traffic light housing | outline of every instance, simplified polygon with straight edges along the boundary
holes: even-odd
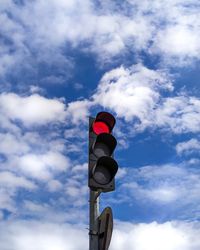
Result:
[[[115,176],[117,172],[118,168],[118,164],[113,157],[113,153],[117,144],[116,138],[112,135],[112,130],[115,124],[115,119],[110,113],[106,112],[101,112],[97,114],[96,118],[90,117],[89,120],[89,156],[88,179],[88,185],[92,191],[109,192],[115,190]]]

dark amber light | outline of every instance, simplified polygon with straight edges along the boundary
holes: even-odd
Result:
[[[99,121],[97,121],[93,123],[93,130],[96,135],[98,135],[102,133],[110,133],[110,130],[107,124],[103,122]]]

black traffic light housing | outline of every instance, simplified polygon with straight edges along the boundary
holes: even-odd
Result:
[[[114,160],[113,155],[114,150],[117,144],[115,137],[111,134],[113,128],[115,124],[115,119],[110,113],[106,112],[101,112],[97,114],[96,118],[90,117],[89,120],[89,156],[88,179],[88,185],[92,191],[110,192],[115,190],[115,178],[114,178],[116,174],[118,169],[118,163]]]

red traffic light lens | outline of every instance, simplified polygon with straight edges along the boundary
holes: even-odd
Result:
[[[110,133],[110,130],[107,124],[103,122],[99,121],[95,121],[97,122],[94,122],[92,128],[93,126],[93,132],[97,135],[101,134],[102,133]]]

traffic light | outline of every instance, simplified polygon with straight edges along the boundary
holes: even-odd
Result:
[[[107,192],[113,191],[115,188],[115,180],[114,178],[116,174],[118,169],[118,165],[116,161],[115,161],[113,157],[113,153],[117,144],[116,138],[112,135],[112,130],[115,124],[115,119],[110,113],[106,112],[101,112],[97,114],[96,118],[90,117],[89,120],[89,156],[88,181],[88,185],[92,191],[96,191]]]

